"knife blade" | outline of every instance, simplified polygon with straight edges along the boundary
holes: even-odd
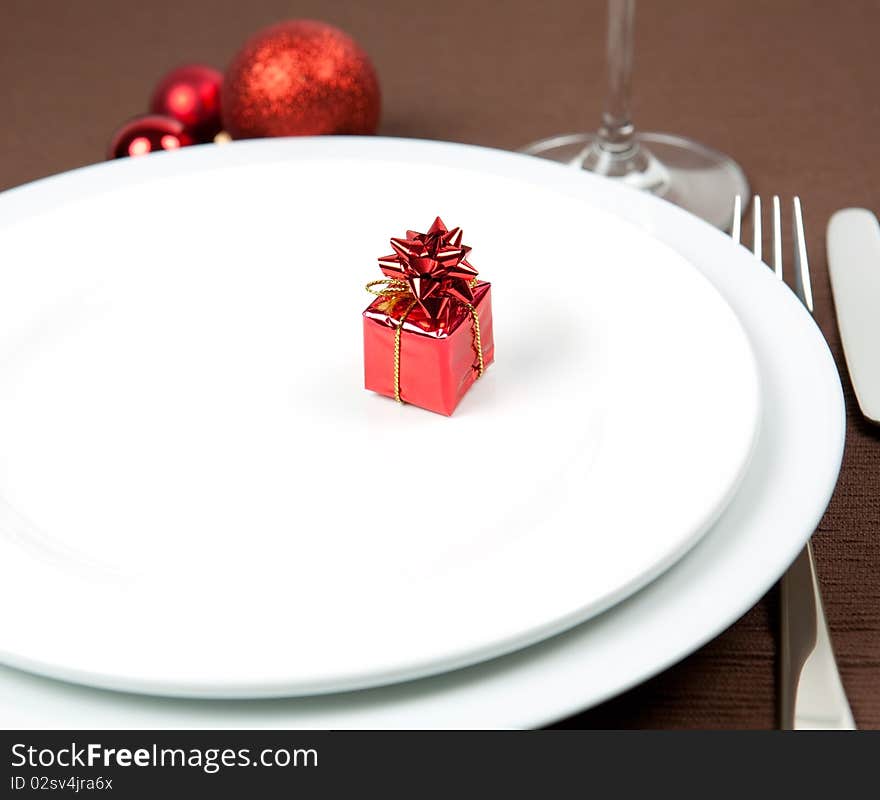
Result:
[[[827,228],[827,251],[830,277],[839,328],[848,369],[859,405],[864,416],[876,423],[880,423],[880,225],[874,214],[867,209],[851,208],[841,210],[832,215]]]

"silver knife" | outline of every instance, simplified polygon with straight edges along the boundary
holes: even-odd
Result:
[[[876,423],[880,423],[880,226],[873,213],[865,209],[851,208],[836,212],[829,221],[827,232],[827,250],[829,270],[841,337],[848,369],[859,405],[864,416]]]

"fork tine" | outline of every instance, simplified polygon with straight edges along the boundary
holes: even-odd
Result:
[[[795,276],[795,288],[798,296],[811,313],[814,309],[810,275],[807,254],[801,204],[799,197],[795,196],[793,200],[793,221],[795,244],[794,256]]]
[[[778,195],[774,195],[772,199],[772,236],[773,258],[773,266],[776,276],[779,280],[783,280],[782,232],[781,231],[781,217],[780,200]]]
[[[753,198],[753,254],[760,262],[762,259],[762,223],[761,200],[760,196],[756,195]]]
[[[731,229],[731,237],[738,245],[741,241],[741,228],[742,198],[738,193],[734,198],[733,215]]]

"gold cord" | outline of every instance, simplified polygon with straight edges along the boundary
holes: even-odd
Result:
[[[400,390],[400,357],[401,337],[403,326],[407,316],[418,301],[414,299],[407,308],[400,320],[395,330],[393,363],[394,371],[394,384],[395,400],[399,403],[403,403]]]
[[[484,363],[481,340],[480,324],[476,308],[471,304],[466,304],[469,310],[472,318],[474,331],[473,344],[478,357],[478,373],[477,378],[482,377],[484,370]]]
[[[408,282],[400,280],[387,278],[375,280],[368,282],[365,287],[368,292],[379,297],[386,297],[401,296],[410,293]],[[377,286],[382,286],[382,289],[376,289]]]

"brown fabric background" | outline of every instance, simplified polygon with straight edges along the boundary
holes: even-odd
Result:
[[[114,127],[144,109],[153,84],[165,70],[191,60],[223,66],[248,34],[271,22],[292,17],[318,17],[343,27],[359,40],[375,59],[384,93],[382,133],[476,143],[512,149],[541,136],[595,127],[604,94],[604,0],[501,1],[497,0],[153,0],[139,4],[114,1],[1,0],[0,5],[0,189],[101,159]],[[736,156],[760,194],[802,195],[814,278],[817,318],[842,369],[849,414],[846,456],[837,491],[814,540],[828,616],[843,678],[859,726],[880,727],[880,431],[860,420],[842,359],[825,265],[824,226],[836,208],[861,205],[880,210],[878,47],[880,5],[877,1],[741,0],[737,2],[641,2],[637,16],[635,119],[642,128],[686,134]],[[571,727],[772,727],[775,701],[775,592],[704,649],[637,689],[561,724]]]

